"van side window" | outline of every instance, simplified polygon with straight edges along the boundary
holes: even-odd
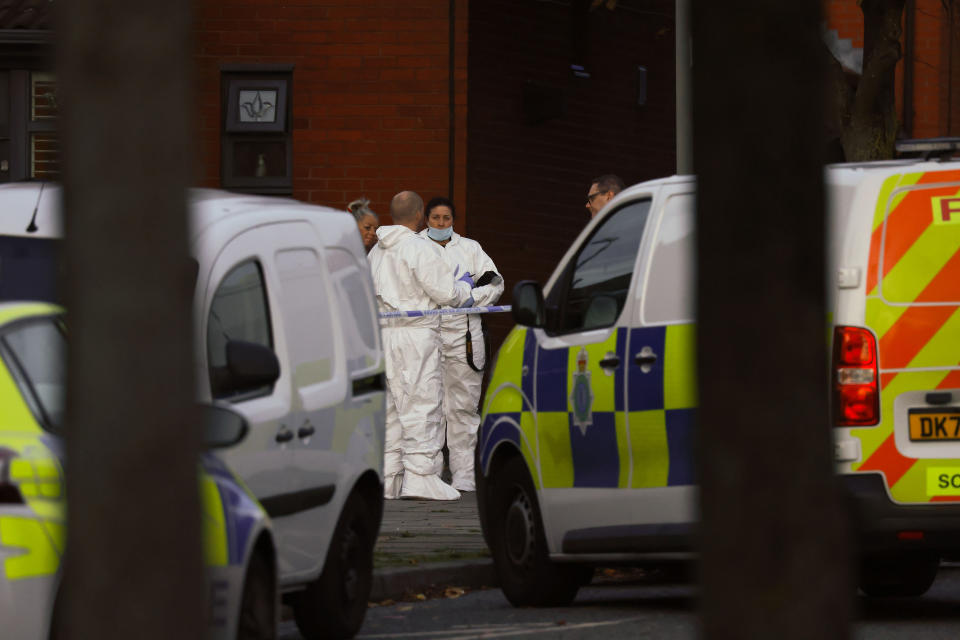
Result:
[[[651,200],[645,199],[627,203],[607,217],[581,247],[568,268],[549,295],[546,304],[553,318],[547,332],[555,335],[612,326],[618,319],[626,301],[640,244],[651,205]]]
[[[207,321],[207,352],[211,391],[214,398],[225,398],[238,394],[235,389],[230,388],[230,377],[227,369],[226,348],[228,340],[236,340],[254,343],[273,348],[269,309],[262,271],[258,262],[250,260],[235,267],[226,275],[218,287],[212,301]],[[269,390],[269,386],[256,390],[244,389],[244,396],[260,394]]]
[[[693,303],[695,266],[694,199],[692,194],[681,194],[670,197],[667,201],[653,252],[650,275],[647,282],[643,306],[643,324],[676,322],[692,322],[694,314]]]
[[[15,325],[3,336],[4,358],[8,363],[23,397],[40,424],[53,431],[62,431],[65,410],[66,372],[66,335],[57,321],[50,318]]]

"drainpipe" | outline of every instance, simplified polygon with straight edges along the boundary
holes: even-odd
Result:
[[[690,0],[677,0],[675,13],[676,53],[676,158],[677,165],[676,170],[678,175],[693,174],[691,96],[691,88],[692,44],[690,36]]]
[[[456,0],[449,0],[449,33],[448,40],[449,44],[448,59],[448,87],[449,93],[448,98],[449,120],[448,165],[448,196],[451,201],[455,201],[455,141],[456,130],[455,107],[455,37],[456,31],[455,12]]]
[[[914,115],[913,110],[914,76],[915,27],[914,29],[916,6],[915,0],[907,0],[906,4],[904,22],[904,63],[903,86],[903,130],[905,137],[911,138],[913,134]]]

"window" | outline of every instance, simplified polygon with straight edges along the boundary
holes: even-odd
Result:
[[[292,193],[291,97],[292,65],[222,65],[221,92],[223,123],[221,137],[221,183],[223,187],[241,191],[259,193],[288,194]]]
[[[44,319],[15,326],[2,337],[6,349],[5,358],[9,367],[14,373],[20,392],[40,423],[50,430],[58,431],[62,429],[65,410],[66,372],[66,337],[55,319]]]
[[[224,398],[238,395],[236,391],[230,388],[226,352],[227,343],[232,340],[250,342],[273,348],[269,309],[261,268],[257,262],[251,261],[241,264],[230,271],[219,285],[212,302],[207,322],[207,349],[211,391],[214,398]],[[269,393],[270,387],[264,387],[256,390],[244,390],[244,397]]]
[[[60,149],[57,131],[57,122],[60,103],[55,74],[25,69],[0,70],[0,182],[30,179],[45,180],[57,180],[60,176]]]
[[[33,72],[30,78],[30,116],[28,124],[30,163],[30,177],[34,179],[57,180],[60,176],[60,153],[59,138],[56,132],[56,126],[59,104],[56,78],[53,74]]]
[[[692,193],[672,196],[667,201],[654,250],[645,296],[643,315],[644,324],[676,322],[692,322],[694,314],[693,304],[695,268],[694,199]]]
[[[648,199],[627,203],[607,217],[578,251],[566,273],[559,280],[547,299],[548,329],[552,335],[608,327],[616,322],[626,302],[637,254],[652,201]]]

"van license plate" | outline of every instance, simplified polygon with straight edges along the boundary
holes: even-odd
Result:
[[[913,409],[908,412],[909,424],[909,438],[914,441],[929,441],[960,440],[960,406],[941,409]]]

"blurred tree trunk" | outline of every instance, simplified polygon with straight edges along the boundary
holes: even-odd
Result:
[[[202,637],[204,620],[197,455],[200,433],[194,417],[187,247],[185,188],[191,175],[189,103],[190,3],[185,0],[72,0],[57,4],[60,79],[64,100],[62,130],[68,290],[65,295],[70,329],[67,450],[68,532],[62,607],[58,612],[61,638],[190,639]]]
[[[816,0],[780,3],[757,0],[693,0],[694,163],[698,179],[698,338],[700,398],[699,465],[701,493],[702,617],[704,636],[712,640],[731,638],[844,638],[848,635],[852,592],[847,524],[833,475],[828,397],[825,290],[824,193],[821,164],[825,71],[818,32],[820,3]]]

